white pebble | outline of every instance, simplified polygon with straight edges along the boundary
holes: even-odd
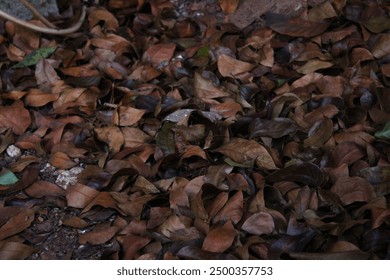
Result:
[[[12,158],[16,158],[21,156],[21,149],[17,147],[14,145],[10,145],[6,150],[7,155]]]

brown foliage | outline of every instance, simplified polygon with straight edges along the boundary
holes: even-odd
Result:
[[[389,5],[382,1],[373,1],[367,10],[362,1],[326,1],[314,7],[306,7],[300,16],[267,13],[265,25],[256,23],[243,30],[221,21],[224,14],[235,13],[239,1],[197,1],[188,5],[189,12],[184,13],[170,1],[131,1],[109,0],[104,6],[88,8],[88,20],[76,35],[65,38],[36,34],[7,22],[0,29],[0,92],[0,179],[5,180],[3,174],[15,173],[19,182],[0,187],[0,259],[41,258],[40,247],[56,229],[50,226],[50,218],[57,212],[57,229],[67,230],[74,243],[90,250],[98,248],[102,259],[388,259],[390,180],[390,65]],[[57,47],[49,57],[42,57],[31,66],[12,67],[34,51],[49,46]],[[57,172],[70,172],[76,166],[83,170],[65,190],[59,187]],[[89,258],[70,246],[67,258]],[[13,156],[8,149],[12,145],[21,150],[22,155]],[[198,16],[191,16],[196,9],[200,11]],[[65,13],[59,20],[67,21]]]

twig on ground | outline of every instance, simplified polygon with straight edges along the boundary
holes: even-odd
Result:
[[[49,21],[36,9],[34,5],[27,0],[19,0],[19,2],[23,4],[27,9],[29,9],[33,16],[35,18],[39,20],[43,23],[48,27],[50,28],[57,29],[57,27]]]
[[[69,28],[63,29],[54,28],[48,27],[43,27],[35,25],[24,20],[20,19],[5,12],[1,10],[0,11],[0,17],[1,17],[14,23],[34,31],[43,33],[47,34],[60,35],[65,35],[76,32],[82,25],[86,17],[86,6],[83,6],[82,9],[80,17],[77,23],[73,26]]]

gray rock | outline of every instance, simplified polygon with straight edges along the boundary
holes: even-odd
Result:
[[[32,19],[32,15],[30,11],[22,4],[17,0],[0,0],[0,10],[10,14],[17,17],[21,19],[28,20]],[[56,0],[29,0],[37,9],[42,15],[46,17],[51,14],[56,15],[58,14],[58,8]]]

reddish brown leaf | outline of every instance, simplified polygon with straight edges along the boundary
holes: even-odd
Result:
[[[66,191],[66,197],[68,206],[78,208],[83,208],[91,202],[99,193],[99,192],[90,187],[78,183],[74,186],[70,186]]]
[[[17,100],[10,106],[0,106],[0,132],[2,133],[8,129],[11,128],[14,134],[20,135],[24,133],[31,123],[31,118],[28,110],[24,108],[22,101]]]
[[[243,215],[244,208],[243,193],[242,191],[238,191],[238,192],[228,199],[228,200],[225,205],[217,214],[213,219],[213,223],[215,224],[215,223],[223,221],[230,220],[235,224],[237,224],[241,219]]]
[[[202,248],[204,250],[217,253],[221,253],[227,250],[232,244],[236,236],[236,232],[233,225],[229,219],[225,224],[221,226],[217,226],[211,229],[210,230],[204,240]]]

